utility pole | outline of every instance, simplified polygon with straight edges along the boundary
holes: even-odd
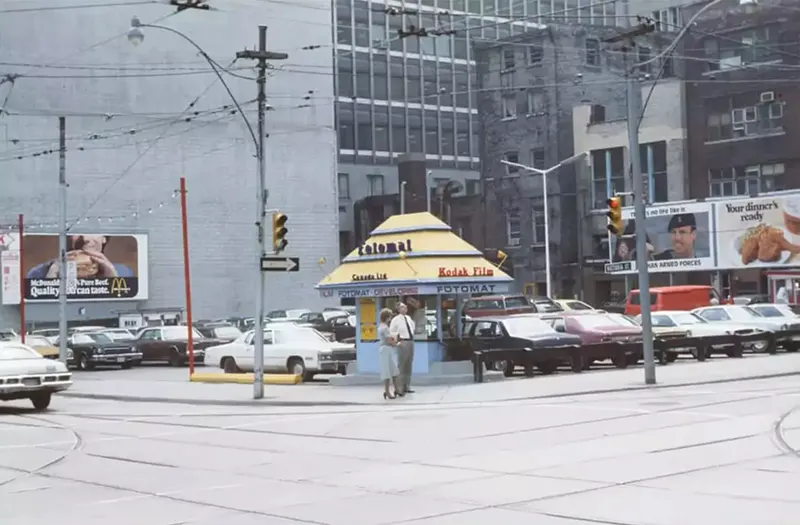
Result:
[[[267,255],[267,237],[265,233],[266,221],[266,209],[268,193],[266,187],[265,143],[266,135],[265,125],[266,111],[266,73],[268,60],[284,60],[288,58],[288,54],[268,51],[266,47],[266,26],[260,25],[259,30],[259,45],[257,50],[246,50],[236,53],[236,59],[256,60],[258,72],[257,79],[258,93],[257,97],[258,107],[258,137],[257,160],[258,167],[257,184],[257,216],[256,220],[258,249],[258,257],[256,261],[259,282],[256,301],[254,360],[254,399],[261,399],[264,395],[263,373],[264,351],[264,321],[265,311],[264,300],[266,284],[266,276],[261,267],[261,259]]]
[[[67,222],[66,218],[67,198],[66,167],[66,126],[65,117],[61,116],[59,120],[59,213],[60,217],[59,238],[59,269],[58,273],[59,285],[59,360],[66,365],[67,361],[67,275],[68,271],[66,254],[67,250]]]
[[[639,130],[641,115],[641,93],[637,80],[635,63],[636,59],[636,45],[635,38],[655,32],[655,26],[650,20],[640,19],[637,25],[631,24],[628,31],[605,40],[606,43],[623,43],[627,98],[627,126],[629,142],[629,158],[633,189],[636,244],[636,262],[637,266],[642,325],[642,338],[645,378],[645,384],[651,385],[656,384],[655,362],[654,355],[648,263],[646,241],[646,206],[640,159]]]

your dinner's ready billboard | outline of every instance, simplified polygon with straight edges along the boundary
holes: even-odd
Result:
[[[59,300],[59,279],[63,277],[67,280],[67,296],[69,300],[91,301],[118,300],[143,300],[148,298],[148,276],[147,267],[148,253],[147,234],[77,234],[67,236],[67,267],[62,269],[59,261],[58,234],[23,234],[22,241],[23,264],[20,269],[20,251],[19,234],[7,234],[5,242],[6,249],[0,254],[3,278],[2,287],[2,303],[6,305],[19,304],[22,290],[26,301],[38,302]]]
[[[649,272],[676,272],[714,269],[715,265],[712,219],[712,205],[708,203],[677,203],[654,206],[648,206],[646,218],[646,244]],[[606,272],[624,274],[637,272],[636,255],[636,222],[633,208],[623,209],[622,216],[625,226],[622,237],[612,240],[612,262],[606,265]]]
[[[719,267],[729,269],[760,267],[783,267],[800,265],[800,194],[792,194],[716,203],[716,247]]]

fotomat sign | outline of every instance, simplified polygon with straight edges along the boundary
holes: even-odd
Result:
[[[402,252],[409,252],[413,250],[410,238],[403,241],[395,241],[383,243],[373,242],[363,244],[357,248],[358,254],[360,256],[364,256],[390,254],[396,254]]]

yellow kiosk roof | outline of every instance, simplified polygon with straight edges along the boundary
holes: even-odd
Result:
[[[481,252],[452,232],[450,227],[428,212],[391,216],[372,232],[368,240],[345,257],[341,265],[322,280],[317,286],[326,296],[325,290],[337,290],[339,297],[347,297],[455,293],[489,293],[506,291],[513,279],[484,258]]]

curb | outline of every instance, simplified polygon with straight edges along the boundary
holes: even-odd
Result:
[[[254,400],[241,401],[235,400],[225,401],[217,400],[118,395],[112,394],[91,394],[65,391],[56,394],[63,397],[82,399],[128,402],[215,406],[263,406],[296,407],[329,406],[333,407],[352,406],[384,406],[383,403],[336,401],[282,401],[273,397],[258,401]],[[643,390],[654,390],[718,384],[779,378],[796,376],[800,375],[800,371],[796,371],[735,378],[729,378],[695,382],[678,383],[661,385],[645,385],[552,394],[500,399],[486,400],[493,403],[503,402],[574,397],[612,393],[622,393]],[[404,402],[404,406],[444,405],[451,404],[456,405],[472,402],[466,401],[442,401],[438,402]]]

